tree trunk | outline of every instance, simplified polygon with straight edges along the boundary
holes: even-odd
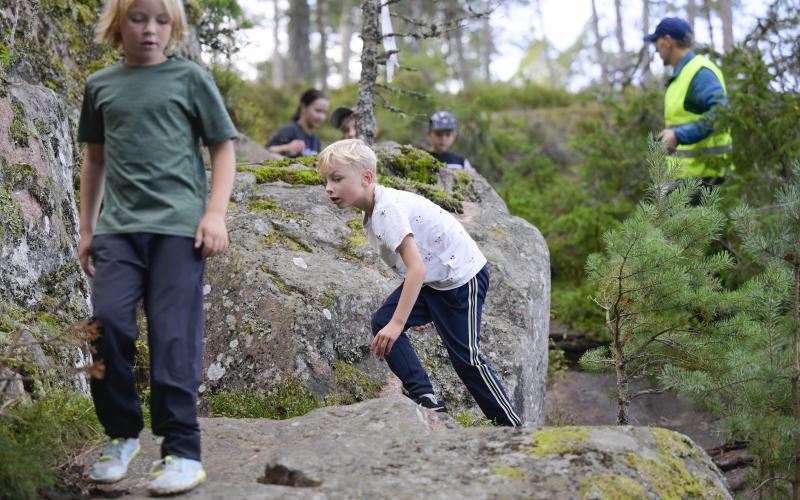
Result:
[[[622,56],[625,52],[625,48],[623,26],[623,22],[621,10],[621,0],[614,0],[615,13],[616,19],[616,36],[619,49],[619,54]]]
[[[327,33],[326,33],[328,21],[328,0],[317,0],[317,28],[320,36],[319,59],[319,71],[320,89],[327,90],[328,69],[327,50]]]
[[[592,12],[592,27],[595,40],[594,43],[597,61],[600,66],[601,72],[601,78],[604,84],[609,83],[607,69],[605,62],[605,56],[603,52],[602,43],[599,27],[599,20],[596,5],[596,0],[591,0]]]
[[[696,6],[695,0],[687,0],[687,21],[693,33],[695,33]]]
[[[311,56],[309,40],[310,28],[310,10],[307,0],[290,0],[289,5],[289,50],[288,75],[292,80],[310,82],[312,78],[311,65]]]
[[[273,23],[273,42],[274,46],[271,64],[271,79],[273,87],[281,87],[284,83],[284,62],[280,52],[279,42],[280,25],[281,13],[280,11],[279,0],[274,0]]]
[[[733,15],[732,8],[732,0],[720,0],[719,6],[720,10],[720,17],[722,22],[723,40],[723,53],[729,53],[733,47],[733,29],[732,25],[733,23],[732,19]]]
[[[615,370],[617,389],[617,400],[618,406],[617,425],[628,425],[628,402],[626,386],[627,385],[624,371],[623,358],[623,353],[621,341],[621,332],[615,332],[615,339],[614,343],[615,351]]]
[[[493,45],[492,30],[490,22],[490,16],[488,15],[482,18],[482,30],[481,53],[481,71],[482,79],[488,84],[491,80],[491,75],[490,68],[491,60],[494,49]]]
[[[792,366],[791,391],[793,415],[796,422],[800,422],[800,393],[799,389],[800,381],[800,357],[799,353],[800,335],[798,328],[800,317],[800,265],[794,263],[794,292],[792,308],[793,325],[792,344]],[[794,437],[794,477],[792,481],[793,487],[793,500],[800,500],[800,433],[796,433]]]
[[[454,43],[457,61],[458,75],[459,79],[462,83],[462,86],[466,86],[471,80],[470,67],[466,60],[463,41],[463,31],[457,28],[452,34],[452,42]],[[458,14],[453,13],[454,16]]]
[[[423,18],[423,6],[422,4],[423,0],[410,0],[411,19],[422,20]],[[419,54],[421,50],[421,41],[415,38],[409,38],[406,42],[410,52],[415,55]]]
[[[645,80],[650,74],[651,54],[649,44],[645,44],[643,49],[644,51],[642,59],[643,65],[642,79]],[[650,30],[650,23],[649,19],[650,13],[650,0],[643,0],[642,26],[644,35],[648,35]]]
[[[356,118],[356,135],[370,145],[374,143],[374,133],[376,126],[374,113],[376,93],[376,83],[378,75],[378,49],[382,39],[380,21],[381,0],[362,0],[362,25],[361,36],[363,43],[361,58],[361,74],[358,91]]]
[[[703,0],[703,8],[705,17],[706,17],[710,42],[709,43],[711,53],[716,52],[714,40],[714,35],[713,30],[710,0]]]
[[[340,16],[339,31],[341,39],[341,59],[340,72],[343,84],[348,84],[350,81],[350,71],[351,49],[350,45],[352,39],[353,29],[351,16],[352,12],[352,6],[349,0],[342,1],[342,11]]]

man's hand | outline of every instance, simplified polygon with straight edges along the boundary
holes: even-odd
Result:
[[[395,342],[402,332],[402,326],[398,326],[391,322],[378,332],[373,339],[371,345],[371,350],[378,358],[383,359],[390,351]]]
[[[228,235],[223,215],[213,212],[206,212],[198,226],[195,237],[195,248],[200,248],[202,245],[202,257],[208,257],[215,256],[221,254],[227,249],[229,242]]]
[[[674,130],[668,128],[661,131],[659,135],[659,139],[666,144],[667,148],[667,152],[671,153],[674,152],[678,144],[676,136]]]
[[[91,235],[86,236],[81,234],[79,245],[79,260],[82,268],[88,277],[93,278],[95,271],[92,256],[90,250],[92,239]]]

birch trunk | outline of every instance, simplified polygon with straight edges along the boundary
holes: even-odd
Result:
[[[351,46],[350,48],[353,32],[353,28],[351,16],[352,12],[352,4],[346,0],[342,2],[342,11],[340,16],[339,31],[341,39],[341,58],[340,73],[342,77],[342,83],[347,85],[350,81],[350,74]]]
[[[616,36],[620,55],[624,55],[625,51],[624,35],[623,28],[623,22],[621,8],[621,0],[614,0],[615,13],[616,19]]]
[[[492,30],[490,22],[490,16],[488,15],[482,18],[482,30],[481,53],[481,72],[484,82],[489,83],[491,79],[490,67],[493,50],[493,45]]]
[[[713,30],[711,9],[710,0],[703,0],[703,6],[704,14],[706,18],[708,27],[709,39],[710,39],[709,46],[712,53],[716,52],[714,40],[714,34]]]
[[[328,68],[327,51],[327,38],[328,10],[328,0],[317,0],[317,17],[317,27],[320,37],[320,44],[318,57],[320,88],[327,91]]]
[[[592,12],[592,27],[595,40],[594,44],[597,61],[601,69],[601,78],[604,83],[608,83],[608,74],[605,62],[605,57],[602,46],[602,40],[599,28],[599,20],[596,5],[596,0],[591,0]]]
[[[650,0],[643,0],[642,26],[644,35],[648,35],[650,31]],[[642,56],[643,68],[642,77],[644,81],[650,74],[651,56],[651,51],[650,44],[645,44],[643,58]]]
[[[284,62],[280,50],[280,42],[279,38],[280,28],[281,13],[279,4],[279,0],[274,0],[273,21],[273,41],[274,47],[272,56],[271,73],[271,79],[273,87],[281,87],[284,83]]]
[[[723,52],[728,53],[733,49],[733,29],[732,25],[733,23],[732,0],[720,0],[719,6],[720,10],[720,16],[722,24],[723,40]]]

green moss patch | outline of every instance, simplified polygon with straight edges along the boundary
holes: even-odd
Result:
[[[9,128],[9,138],[12,143],[18,146],[25,147],[29,145],[28,137],[32,134],[25,122],[24,110],[20,102],[16,99],[12,97],[12,122]]]
[[[321,306],[328,309],[333,309],[337,295],[337,290],[335,286],[332,285],[325,288],[320,295],[319,301]]]
[[[251,172],[255,175],[257,183],[265,183],[281,181],[295,185],[324,185],[324,180],[315,169],[307,168],[260,167],[246,166],[238,166],[236,171],[245,172]]]
[[[579,455],[583,453],[579,448],[589,440],[590,428],[582,427],[566,426],[568,427],[548,428],[535,432],[531,435],[532,445],[523,447],[523,450],[528,452],[533,455],[543,457],[554,455],[559,455],[572,454]]]
[[[384,176],[393,176],[429,185],[437,183],[438,177],[438,172],[444,165],[428,153],[409,145],[400,146],[400,154],[379,152],[377,156],[378,160],[377,173]]]
[[[337,246],[338,254],[345,259],[353,261],[359,261],[363,260],[363,256],[357,250],[369,244],[368,240],[364,234],[362,218],[350,219],[346,224],[351,230],[350,234],[343,238]]]
[[[517,480],[527,480],[528,476],[527,472],[523,469],[518,467],[504,466],[491,466],[490,471],[494,474],[508,479]]]
[[[582,481],[580,485],[580,497],[584,499],[623,500],[640,500],[649,496],[645,488],[634,480],[626,476],[617,474],[604,473],[602,474],[596,474]]]
[[[286,168],[295,165],[301,165],[308,168],[316,169],[318,157],[314,155],[312,156],[306,156],[294,158],[288,158],[277,160],[265,161],[258,163],[259,166],[273,168]]]
[[[285,233],[276,229],[272,229],[261,241],[262,245],[269,247],[280,245],[293,251],[298,252],[303,252],[312,253],[312,249],[304,242],[299,237]]]
[[[456,194],[452,195],[441,189],[436,188],[430,185],[407,179],[396,177],[382,177],[379,181],[382,185],[393,188],[413,192],[427,198],[449,212],[463,213],[463,200]]]
[[[267,392],[227,390],[211,395],[210,400],[210,415],[215,417],[285,419],[303,415],[321,406],[321,402],[298,380],[290,377]]]
[[[10,236],[15,242],[20,240],[24,231],[24,222],[19,204],[12,198],[8,190],[0,185],[0,230],[4,231],[7,237]]]
[[[267,212],[288,219],[298,218],[302,214],[281,208],[276,200],[268,198],[263,198],[252,201],[249,205],[250,211],[255,213],[262,212]]]
[[[457,423],[463,427],[489,427],[493,426],[493,421],[485,418],[484,416],[479,416],[472,413],[467,410],[464,410],[453,416]]]
[[[326,405],[346,405],[378,397],[383,387],[382,383],[373,381],[363,372],[351,365],[343,361],[337,361],[334,368],[335,372],[334,381],[334,385],[331,392],[325,401]]]
[[[635,453],[626,453],[625,457],[628,465],[645,481],[650,485],[652,491],[656,493],[662,498],[674,498],[679,499],[694,498],[701,499],[724,498],[716,489],[711,481],[705,477],[703,483],[690,473],[685,464],[685,458],[697,457],[696,452],[691,448],[690,444],[680,439],[678,435],[665,429],[652,428],[651,431],[657,447],[658,458],[647,458]]]

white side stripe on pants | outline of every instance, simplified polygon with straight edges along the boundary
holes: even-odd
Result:
[[[489,371],[488,367],[484,364],[480,362],[479,356],[478,333],[477,308],[477,277],[473,277],[469,282],[469,293],[468,302],[469,306],[468,327],[469,339],[470,361],[472,365],[476,367],[483,380],[498,404],[503,410],[510,422],[517,426],[522,424],[521,420],[514,411],[512,405],[506,398]]]

